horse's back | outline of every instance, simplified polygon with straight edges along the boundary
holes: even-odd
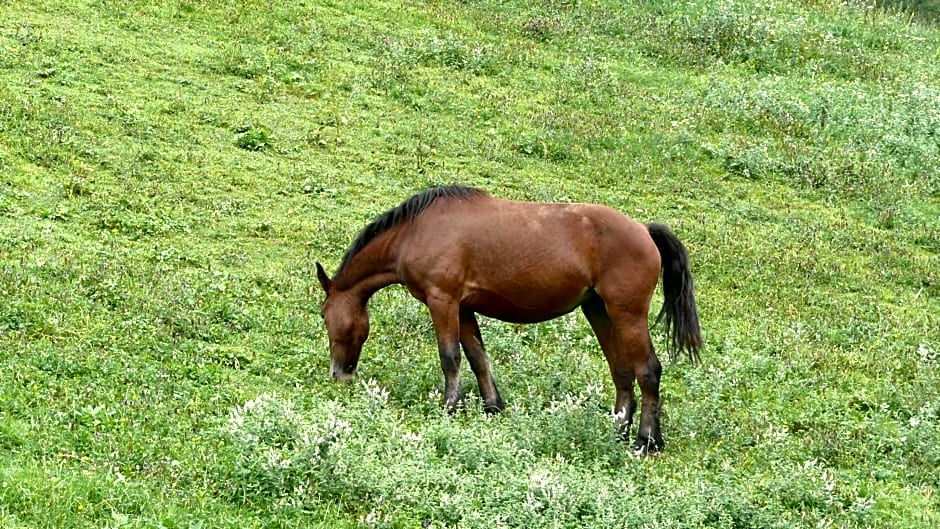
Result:
[[[597,252],[607,250],[607,246],[619,248],[621,253],[636,253],[655,248],[644,226],[611,207],[593,204],[544,203],[512,201],[485,196],[469,201],[442,201],[430,208],[415,220],[409,234],[407,254],[416,257],[431,255],[438,261],[446,255],[469,253],[472,261],[478,261],[484,266],[513,263],[521,266],[543,264],[545,259],[552,259],[562,264],[573,265],[578,262],[592,259]]]
[[[611,268],[622,268],[618,275],[627,274],[645,284],[658,279],[659,255],[645,227],[614,209],[602,205],[518,202],[485,196],[467,200],[453,200],[437,202],[414,221],[400,251],[400,273],[409,289],[421,299],[429,287],[456,292],[468,308],[501,319],[512,321],[539,321],[568,312],[585,300],[598,286],[611,281]],[[641,286],[641,290],[651,292],[652,286]],[[642,269],[652,270],[652,275],[640,273]]]

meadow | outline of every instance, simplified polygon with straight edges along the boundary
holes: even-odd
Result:
[[[615,527],[683,528],[864,527],[916,528],[940,526],[940,33],[936,2],[613,0],[246,0],[212,3],[193,0],[0,0],[0,528]],[[485,416],[466,366],[467,409],[450,415],[441,408],[442,378],[428,311],[399,286],[380,291],[369,304],[372,325],[355,384],[332,384],[315,260],[334,270],[351,240],[367,222],[421,189],[455,182],[519,200],[606,203],[643,222],[667,222],[689,248],[705,342],[701,365],[667,361],[663,381],[665,451],[639,458],[618,440],[611,414],[613,390],[602,353],[580,313],[532,327],[480,321],[507,410]]]

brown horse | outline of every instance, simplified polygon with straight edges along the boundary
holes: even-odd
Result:
[[[508,322],[533,323],[555,318],[581,307],[604,351],[616,391],[615,414],[621,421],[621,436],[627,439],[636,407],[634,382],[638,381],[642,394],[641,418],[634,448],[643,452],[660,450],[664,446],[659,424],[661,364],[654,352],[648,326],[648,313],[653,293],[663,270],[664,305],[656,321],[664,320],[671,353],[686,352],[694,362],[702,345],[686,249],[667,226],[659,224],[642,225],[611,208],[599,205],[516,202],[495,198],[478,189],[454,186],[431,189],[413,196],[366,226],[347,251],[335,276],[331,280],[317,262],[317,277],[327,295],[321,311],[329,335],[332,378],[345,381],[353,377],[370,326],[365,304],[376,291],[391,284],[403,284],[415,298],[427,305],[437,336],[437,344],[445,380],[444,405],[452,409],[461,402],[460,345],[477,379],[486,411],[497,412],[504,408],[480,334],[476,313]]]

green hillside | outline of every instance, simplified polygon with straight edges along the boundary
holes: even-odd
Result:
[[[940,35],[934,2],[751,1],[463,0],[378,1],[0,0],[0,528],[602,527],[869,527],[920,528],[940,525]],[[380,291],[370,302],[372,327],[355,384],[332,384],[314,261],[334,271],[352,238],[371,219],[429,185],[473,185],[509,199],[606,203],[639,220],[668,223],[689,248],[705,342],[701,364],[667,363],[663,380],[665,451],[639,458],[618,440],[611,416],[613,389],[604,357],[580,313],[532,327],[481,321],[507,411],[484,416],[472,374],[464,377],[469,409],[449,415],[441,407],[443,381],[428,311],[399,286]]]

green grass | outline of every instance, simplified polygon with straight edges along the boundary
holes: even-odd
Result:
[[[882,7],[826,0],[730,2],[491,1],[345,2],[45,1],[0,3],[0,501],[0,527],[906,527],[940,524],[940,91],[940,36],[928,1]],[[469,411],[450,415],[440,408],[442,379],[426,310],[400,287],[382,291],[371,301],[372,332],[354,385],[331,384],[314,260],[334,268],[357,231],[372,218],[427,185],[470,184],[515,199],[602,202],[639,219],[669,223],[690,249],[706,343],[703,365],[670,364],[663,380],[665,453],[637,459],[617,439],[610,412],[614,395],[602,354],[579,314],[527,328],[485,320],[483,331],[508,408],[500,417],[485,417],[468,374]]]

